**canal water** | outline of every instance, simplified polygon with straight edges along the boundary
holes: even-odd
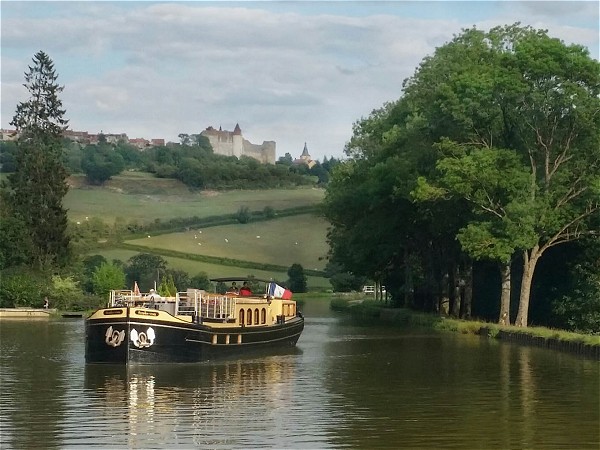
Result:
[[[82,320],[0,321],[0,449],[100,448],[311,449],[598,449],[600,445],[600,366],[599,362],[541,348],[523,347],[472,336],[396,330],[384,327],[359,327],[328,311],[327,304],[308,301],[305,307],[306,326],[296,348],[284,352],[190,365],[123,367],[84,365],[84,329]]]

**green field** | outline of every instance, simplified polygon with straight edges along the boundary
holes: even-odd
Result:
[[[201,272],[207,273],[210,278],[221,277],[246,276],[251,275],[261,279],[274,279],[280,281],[285,281],[288,277],[286,272],[275,272],[241,268],[230,266],[212,264],[188,260],[182,258],[164,257],[167,262],[170,269],[180,270],[184,271],[193,276]],[[100,254],[110,261],[116,259],[125,262],[131,257],[137,254],[137,252],[119,249],[110,249],[108,250],[97,251],[93,254]],[[307,281],[309,290],[324,290],[331,289],[331,285],[327,278],[308,276]]]
[[[217,216],[236,213],[243,205],[253,211],[262,211],[267,205],[277,210],[318,204],[323,198],[324,190],[314,188],[282,189],[277,190],[199,191],[193,192],[177,180],[156,178],[149,174],[136,172],[129,172],[113,178],[102,187],[88,186],[84,184],[81,177],[72,177],[69,182],[72,186],[64,200],[64,206],[68,209],[69,219],[73,221],[82,221],[86,218],[97,217],[108,223],[113,223],[117,217],[129,222],[133,220],[141,222],[149,222],[159,219],[163,221],[173,218],[202,217]]]
[[[185,232],[160,235],[127,241],[127,243],[159,249],[167,249],[192,254],[197,254],[278,265],[288,267],[295,263],[301,264],[305,269],[323,270],[326,262],[323,258],[327,253],[328,247],[325,240],[328,223],[323,218],[310,214],[302,214],[273,220],[195,229]]]
[[[117,217],[125,221],[152,222],[158,219],[166,221],[172,218],[182,218],[219,216],[236,213],[243,205],[253,211],[263,211],[266,206],[279,210],[319,204],[323,200],[324,190],[309,188],[270,190],[206,191],[191,191],[177,180],[156,178],[150,174],[137,172],[128,172],[114,178],[101,187],[86,185],[84,178],[80,176],[71,177],[69,181],[71,187],[64,201],[71,221],[79,221],[95,217],[112,224]],[[323,270],[326,262],[320,258],[326,256],[328,248],[325,240],[327,227],[325,219],[309,214],[304,214],[263,221],[195,229],[185,232],[159,235],[128,241],[128,243],[155,249],[159,255],[162,249],[196,255],[205,255],[288,267],[297,262],[307,269]],[[254,275],[259,278],[272,278],[282,281],[287,280],[287,270],[274,272],[216,264],[169,256],[162,256],[169,262],[169,268],[186,271],[192,276],[204,271],[211,277]],[[137,253],[131,250],[117,249],[105,249],[92,252],[101,254],[110,260],[115,259],[125,261]],[[324,290],[332,288],[326,278],[308,276],[309,290]]]

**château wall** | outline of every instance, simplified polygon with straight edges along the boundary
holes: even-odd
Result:
[[[215,154],[240,157],[243,156],[251,157],[262,163],[276,164],[276,141],[265,141],[261,144],[254,144],[243,138],[238,124],[233,132],[219,129],[219,131],[210,126],[200,134],[208,138]]]

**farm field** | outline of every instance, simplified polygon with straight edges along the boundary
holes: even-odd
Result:
[[[305,206],[315,206],[323,200],[324,190],[309,188],[242,191],[191,191],[178,180],[157,178],[148,173],[128,172],[114,178],[101,187],[87,185],[82,176],[70,177],[69,182],[71,187],[64,201],[71,221],[78,221],[96,217],[109,224],[118,219],[124,221],[152,222],[158,219],[165,221],[172,218],[207,217],[236,213],[242,205],[253,211],[263,211],[267,205],[276,210]],[[288,267],[294,263],[299,263],[306,269],[323,269],[326,263],[318,258],[325,256],[328,248],[325,241],[327,225],[324,219],[310,214],[304,214],[274,220],[196,229],[187,232],[158,235],[127,242],[159,250],[169,250],[198,255],[204,255],[277,265]],[[282,281],[287,279],[287,272],[271,272],[203,262],[168,256],[164,256],[172,269],[183,270],[192,276],[205,271],[209,277],[238,276],[254,275],[259,278],[272,278]],[[110,260],[117,259],[125,262],[138,252],[115,248],[94,251]],[[332,287],[326,278],[308,276],[309,290],[326,290]]]
[[[69,219],[73,221],[85,220],[85,217],[96,217],[111,225],[117,217],[127,221],[151,222],[156,219],[165,220],[177,217],[205,217],[236,213],[242,205],[253,211],[262,211],[267,205],[276,210],[301,206],[316,205],[323,199],[324,193],[323,189],[308,188],[268,190],[236,191],[191,191],[184,185],[176,180],[156,178],[149,174],[136,172],[131,172],[113,178],[102,187],[88,186],[83,183],[82,177],[71,177],[69,181],[71,186],[64,200],[64,206],[68,209]]]
[[[284,282],[287,278],[287,272],[274,272],[249,269],[207,263],[171,257],[163,257],[168,263],[169,269],[181,270],[187,272],[190,276],[194,276],[201,272],[206,272],[210,279],[216,277],[239,276],[245,276],[252,275],[257,278],[268,279],[272,278]],[[109,261],[116,259],[125,262],[131,257],[137,254],[137,252],[120,249],[111,249],[93,252],[102,255]],[[320,277],[307,276],[307,285],[310,290],[323,290],[332,289],[328,279]]]
[[[181,252],[272,264],[288,267],[295,263],[301,264],[304,269],[324,269],[326,261],[322,258],[326,256],[328,249],[326,241],[327,223],[323,218],[310,214],[304,214],[265,221],[219,226],[161,235],[127,241],[127,243],[158,249],[166,249]]]

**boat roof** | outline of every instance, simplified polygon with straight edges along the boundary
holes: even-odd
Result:
[[[211,278],[210,281],[217,282],[223,282],[244,281],[249,281],[262,282],[266,283],[275,282],[275,280],[268,280],[245,276],[246,277],[227,277],[215,278]]]

